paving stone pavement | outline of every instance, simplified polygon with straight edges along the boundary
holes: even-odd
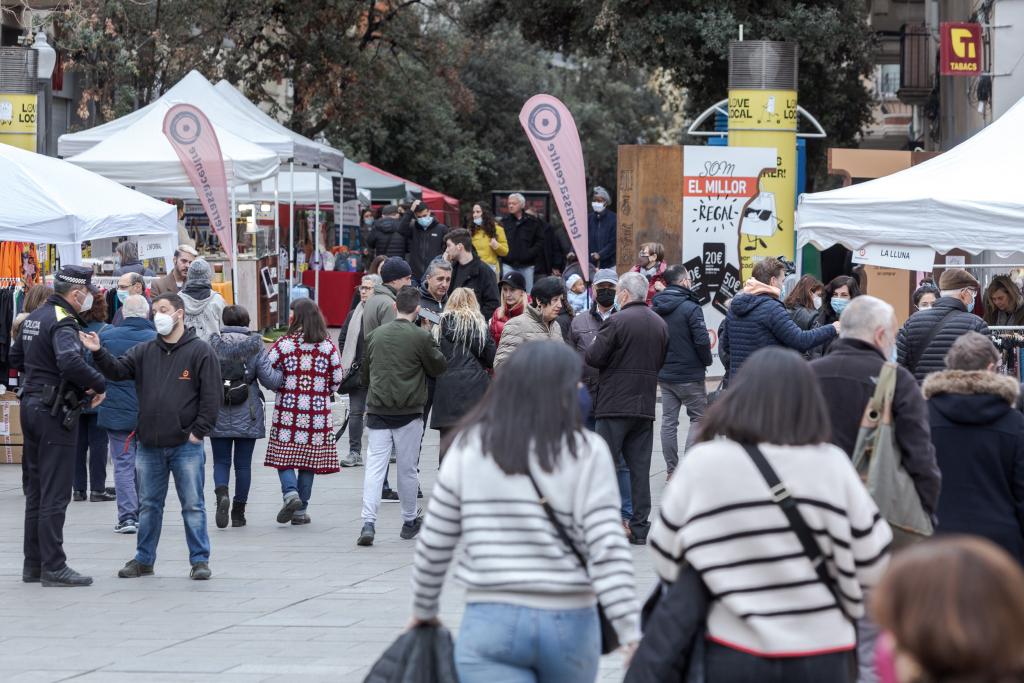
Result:
[[[246,528],[217,529],[213,523],[212,458],[208,455],[206,487],[213,579],[205,583],[188,580],[188,557],[177,497],[170,486],[155,577],[128,580],[116,578],[116,571],[134,555],[135,536],[115,535],[116,503],[71,502],[65,528],[65,547],[72,567],[95,578],[93,587],[70,589],[48,589],[21,583],[23,503],[20,466],[0,465],[0,679],[6,683],[65,681],[231,682],[280,681],[282,676],[301,676],[303,681],[361,682],[383,650],[401,633],[409,618],[411,606],[410,574],[414,542],[399,539],[399,505],[383,502],[374,548],[359,548],[354,544],[360,528],[362,467],[316,478],[309,510],[313,523],[299,528],[274,522],[281,499],[276,472],[262,465],[266,442],[260,441],[255,454]],[[423,491],[429,496],[437,470],[438,433],[427,430],[421,462]],[[443,594],[441,620],[456,633],[462,610],[462,591],[450,579]],[[638,588],[642,600],[655,581],[648,547],[633,547]],[[664,463],[656,437],[652,466],[652,491],[656,505],[664,483]],[[621,658],[616,654],[602,658],[601,680],[621,681]],[[108,467],[108,485],[112,485],[112,470]]]

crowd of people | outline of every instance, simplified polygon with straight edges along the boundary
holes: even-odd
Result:
[[[281,489],[279,524],[308,525],[316,477],[362,466],[362,525],[356,545],[375,545],[381,501],[399,502],[402,540],[418,539],[413,552],[413,627],[435,624],[448,568],[468,592],[455,658],[460,680],[595,680],[600,655],[618,645],[628,658],[677,660],[681,652],[658,650],[664,640],[643,639],[630,545],[648,546],[659,578],[660,603],[689,571],[709,604],[698,620],[701,646],[686,650],[710,681],[1004,681],[1024,678],[1024,423],[1018,381],[997,373],[999,359],[985,320],[972,312],[982,286],[966,270],[952,268],[914,294],[915,313],[900,328],[892,305],[864,293],[857,277],[841,276],[825,284],[805,275],[784,295],[785,263],[764,258],[729,306],[716,348],[729,381],[712,403],[706,385],[715,348],[687,267],[666,263],[662,244],[642,244],[636,267],[620,275],[615,271],[614,220],[607,193],[595,187],[591,231],[613,238],[610,252],[595,243],[589,284],[578,272],[541,273],[543,234],[518,195],[509,196],[510,215],[498,222],[482,204],[472,207],[472,228],[448,230],[420,203],[401,215],[391,206],[365,227],[377,254],[364,276],[336,342],[312,299],[293,300],[287,332],[269,347],[253,332],[244,307],[225,304],[210,287],[210,264],[181,248],[160,293],[140,287],[136,270],[122,272],[110,311],[83,268],[65,267],[19,325],[10,356],[24,378],[26,519],[24,581],[78,587],[92,582],[68,567],[61,543],[65,509],[71,497],[104,501],[107,452],[114,465],[118,533],[137,533],[135,556],[117,572],[122,579],[153,575],[171,473],[181,504],[192,579],[211,578],[204,443],[211,440],[215,527],[244,527],[256,443],[267,439],[265,465],[277,471]],[[884,376],[892,379],[884,420],[914,501],[942,540],[908,539],[856,468],[874,395]],[[1023,299],[1012,280],[997,277],[985,291],[985,316],[994,325],[1014,324]],[[427,427],[440,432],[440,469],[424,516],[419,506],[422,440]],[[659,402],[661,450],[668,478],[659,509],[652,504],[652,458]],[[339,458],[331,405],[338,393],[349,396],[347,451]],[[263,389],[275,394],[268,421]],[[685,409],[689,424],[681,444],[680,414]]]

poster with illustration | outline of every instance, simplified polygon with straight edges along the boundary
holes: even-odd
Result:
[[[763,170],[775,168],[777,155],[775,148],[757,148],[688,146],[684,148],[683,227],[682,261],[694,274],[695,293],[701,302],[712,345],[715,362],[709,370],[710,376],[721,376],[724,370],[718,358],[718,329],[727,309],[727,302],[743,287],[740,278],[740,241],[741,224],[744,237],[770,236],[775,230],[774,197],[762,192],[758,179]]]

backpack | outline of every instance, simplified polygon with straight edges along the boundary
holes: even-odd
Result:
[[[238,359],[221,359],[220,364],[223,386],[223,405],[235,406],[244,404],[249,399],[250,386],[245,378],[246,372],[245,361]]]

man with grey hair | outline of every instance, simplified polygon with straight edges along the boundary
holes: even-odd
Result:
[[[632,544],[644,545],[650,528],[649,516],[651,511],[650,471],[658,380],[658,374],[664,363],[668,342],[668,329],[664,320],[645,305],[648,288],[647,279],[640,274],[629,272],[618,279],[616,300],[621,310],[607,320],[585,355],[585,363],[599,370],[597,397],[595,408],[596,430],[606,441],[619,469],[619,484],[623,502],[623,518]],[[627,493],[633,509],[627,510]],[[623,474],[628,470],[628,482]]]
[[[97,424],[107,430],[110,457],[113,464],[118,517],[114,532],[133,535],[138,530],[139,504],[135,479],[135,466],[137,441],[131,434],[136,430],[138,418],[138,401],[134,381],[108,381],[107,399],[98,409]],[[126,297],[119,312],[124,317],[112,326],[104,328],[100,333],[100,342],[113,356],[120,356],[136,345],[150,341],[156,337],[155,326],[149,318],[149,303],[142,295],[133,294]]]
[[[521,273],[526,281],[526,291],[532,290],[536,263],[544,256],[545,227],[542,221],[526,212],[526,199],[521,193],[511,193],[507,200],[509,214],[502,218],[501,224],[505,232],[510,251],[503,259],[503,274],[512,271]]]
[[[430,262],[424,272],[423,279],[420,284],[421,302],[421,309],[426,310],[438,315],[442,312],[447,301],[448,292],[451,284],[453,268],[451,263],[442,257],[437,257]]]

